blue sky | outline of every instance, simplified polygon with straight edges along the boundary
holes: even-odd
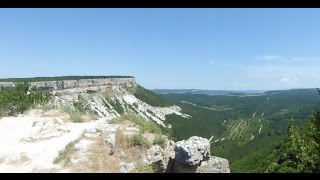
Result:
[[[181,88],[242,90],[247,89],[282,89],[319,87],[320,83],[320,9],[171,9],[0,9],[0,78],[46,76],[75,75],[132,75],[137,78],[137,82],[147,88]]]

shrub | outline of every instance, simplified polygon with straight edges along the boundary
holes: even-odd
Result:
[[[64,109],[63,107],[63,111],[67,113],[70,117],[70,121],[74,123],[82,123],[84,122],[84,118],[83,117],[84,113],[76,109],[73,109],[65,107]]]
[[[117,113],[122,114],[124,113],[124,110],[121,104],[118,100],[115,99],[114,101],[110,100],[109,102],[112,107],[114,108]]]
[[[122,117],[119,117],[112,119],[108,121],[110,124],[118,124],[123,122],[127,119],[123,117],[125,116],[120,116]]]
[[[142,133],[138,133],[140,134],[135,134],[129,137],[128,140],[128,144],[131,146],[144,146],[149,147],[148,141],[144,138]]]
[[[155,173],[155,169],[154,171],[155,168],[151,165],[146,164],[146,163],[141,160],[139,160],[135,162],[136,166],[136,168],[135,168],[138,173]]]
[[[152,121],[147,119],[145,119],[142,117],[133,113],[129,113],[120,117],[110,120],[109,123],[115,124],[123,122],[126,120],[130,121],[140,126],[140,131],[141,129],[142,133],[147,132],[151,133],[162,134],[162,130],[159,125]]]
[[[15,115],[19,113],[22,113],[32,107],[38,104],[42,105],[49,101],[52,97],[52,93],[50,89],[46,88],[40,88],[34,87],[30,88],[30,84],[26,82],[18,82],[20,83],[15,83],[15,87],[11,88],[3,89],[5,90],[0,91],[0,111],[5,115]]]
[[[164,139],[162,135],[158,135],[154,138],[153,143],[153,145],[158,145],[162,148],[166,147],[165,146],[165,137]]]

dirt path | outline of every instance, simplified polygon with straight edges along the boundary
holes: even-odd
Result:
[[[58,117],[42,117],[36,114],[23,115],[19,117],[5,117],[0,120],[0,172],[59,172],[63,169],[59,165],[53,164],[54,159],[58,156],[59,151],[64,149],[67,144],[79,138],[86,129],[98,126],[106,122],[108,119],[101,119],[97,121],[84,123],[74,123],[66,122],[62,119]]]

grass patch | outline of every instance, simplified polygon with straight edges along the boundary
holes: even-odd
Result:
[[[154,122],[150,120],[145,119],[142,117],[133,113],[129,113],[119,117],[111,120],[108,122],[112,124],[116,124],[126,121],[124,120],[128,120],[140,126],[140,131],[141,129],[142,133],[148,132],[151,133],[162,134],[162,130],[159,125]]]
[[[120,149],[126,149],[127,147],[127,138],[124,134],[122,130],[118,129],[116,132],[116,149],[122,150]]]
[[[74,123],[83,123],[84,121],[84,116],[83,118],[84,113],[76,109],[67,108],[63,108],[63,111],[67,113],[68,113],[68,114],[70,117],[70,121]]]
[[[85,111],[86,113],[86,109],[83,101],[85,101],[81,99],[81,100],[78,101],[73,103],[74,108],[79,111],[84,113]]]
[[[158,124],[150,120],[144,119],[143,117],[133,114],[128,114],[123,117],[130,121],[140,126],[140,131],[141,129],[142,133],[148,132],[151,133],[161,134],[161,129]]]
[[[59,151],[59,154],[56,159],[52,162],[55,164],[57,164],[63,161],[65,161],[65,163],[71,162],[70,161],[70,157],[74,151],[75,147],[75,143],[76,145],[80,140],[82,138],[80,138],[76,140],[71,142],[68,144],[67,145],[63,150]]]
[[[156,135],[156,136],[153,141],[153,145],[158,145],[162,148],[166,147],[165,146],[165,138],[164,138],[160,135]]]
[[[45,112],[52,110],[56,110],[57,108],[50,104],[45,104],[42,106],[42,110]]]
[[[112,119],[108,121],[110,124],[119,124],[127,120],[127,119],[124,118],[124,116],[120,116],[122,117],[119,117]]]
[[[122,106],[119,101],[115,99],[114,101],[112,100],[109,101],[110,105],[114,108],[117,113],[122,114],[124,113],[124,110]]]
[[[155,169],[154,171],[155,168],[150,165],[145,164],[142,160],[139,160],[135,162],[135,171],[138,173],[155,173]]]
[[[150,145],[145,137],[144,138],[142,133],[138,133],[140,134],[135,134],[131,136],[127,139],[127,141],[130,147],[131,146],[142,146],[149,147]]]

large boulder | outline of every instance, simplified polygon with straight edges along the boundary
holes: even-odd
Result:
[[[191,137],[187,140],[183,140],[176,143],[175,150],[175,161],[179,162],[179,163],[187,165],[191,165],[191,166],[200,164],[200,163],[203,159],[209,155],[210,148],[210,144],[209,140],[201,137],[196,136],[192,136],[194,137]]]
[[[199,173],[230,173],[229,164],[228,160],[218,157],[212,156],[206,161],[202,161],[200,166],[198,167],[196,172]]]
[[[176,143],[175,148],[175,155],[174,159],[170,158],[167,168],[166,172],[175,173],[230,173],[229,164],[228,160],[219,157],[211,156],[210,153],[210,142],[212,138],[210,140],[200,137],[194,136],[186,140],[180,141]]]

